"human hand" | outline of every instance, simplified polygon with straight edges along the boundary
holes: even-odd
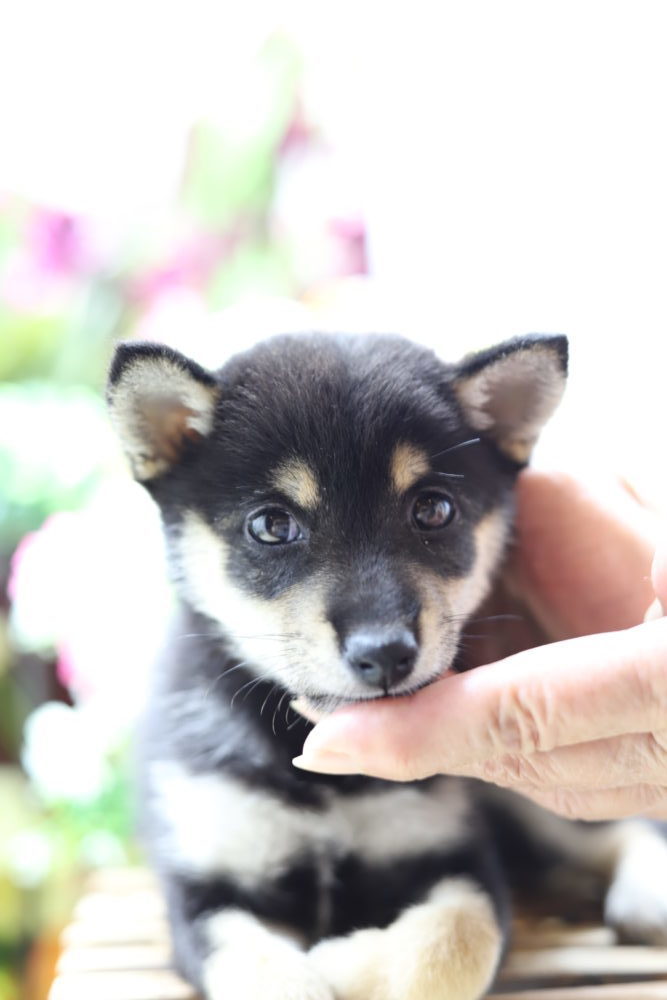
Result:
[[[667,609],[667,545],[658,551],[649,574],[658,518],[619,487],[596,494],[571,478],[529,471],[521,476],[518,493],[518,543],[509,574],[510,584],[548,636],[561,641],[520,652],[465,674],[446,677],[413,696],[344,708],[321,720],[306,740],[299,766],[328,773],[362,773],[395,780],[411,780],[437,773],[468,775],[509,787],[568,817],[599,819],[641,814],[667,817],[667,617],[641,624],[648,605],[657,597]]]

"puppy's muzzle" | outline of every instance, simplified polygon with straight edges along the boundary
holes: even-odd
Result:
[[[413,634],[404,628],[391,633],[386,632],[378,633],[360,631],[351,634],[346,640],[343,647],[343,655],[347,664],[357,678],[370,687],[382,689],[386,693],[406,679],[413,670],[418,655],[418,644]]]

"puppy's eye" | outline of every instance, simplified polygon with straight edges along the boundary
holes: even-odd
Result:
[[[414,524],[420,531],[430,531],[445,527],[452,521],[455,511],[452,501],[441,493],[435,492],[425,492],[417,496],[413,503],[411,515]]]
[[[286,511],[279,508],[268,508],[254,514],[249,518],[247,526],[249,534],[254,540],[263,544],[280,545],[287,544],[298,540],[303,537],[300,527],[294,517]]]

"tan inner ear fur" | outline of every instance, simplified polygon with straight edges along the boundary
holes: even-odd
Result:
[[[182,454],[184,446],[188,440],[193,442],[201,439],[204,435],[191,423],[198,418],[197,412],[179,401],[163,397],[153,397],[144,401],[140,408],[142,417],[147,427],[147,435],[152,443],[156,465],[163,464],[167,466],[176,462]]]
[[[460,379],[454,387],[468,419],[474,428],[487,432],[496,442],[502,451],[517,462],[523,463],[527,461],[542,428],[560,402],[565,386],[566,378],[552,349],[545,346],[534,346],[529,349],[517,351],[490,363],[479,371]]]
[[[142,359],[123,372],[118,384],[112,387],[110,395],[110,413],[135,476],[140,481],[147,481],[163,473],[179,459],[188,441],[196,441],[208,434],[211,429],[217,391],[215,387],[202,384],[180,366],[163,359]]]

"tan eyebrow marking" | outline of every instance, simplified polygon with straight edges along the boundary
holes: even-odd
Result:
[[[390,469],[392,481],[395,491],[399,493],[404,493],[418,480],[424,476],[431,469],[426,452],[417,446],[406,442],[400,442],[395,448],[391,458]]]
[[[272,478],[274,486],[301,507],[307,510],[314,510],[320,502],[320,491],[316,477],[311,467],[303,459],[292,459],[284,462],[274,471]]]

